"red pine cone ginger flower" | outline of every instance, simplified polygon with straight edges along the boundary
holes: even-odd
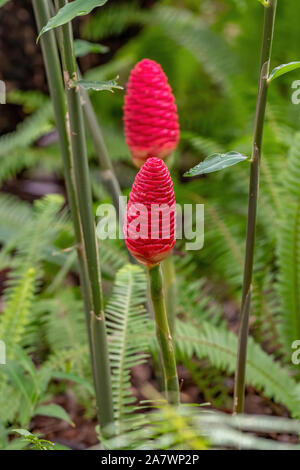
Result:
[[[166,165],[161,159],[154,157],[147,160],[137,174],[129,197],[124,226],[125,242],[128,249],[134,257],[149,268],[161,262],[168,254],[174,246],[176,239],[176,208],[173,184],[170,174]]]
[[[154,61],[149,59],[145,59],[136,64],[130,75],[125,96],[124,111],[124,126],[126,141],[132,155],[133,161],[139,169],[148,157],[157,157],[164,159],[176,148],[179,140],[179,127],[177,109],[172,91],[167,78],[160,65]]]

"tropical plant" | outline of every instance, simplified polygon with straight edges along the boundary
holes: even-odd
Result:
[[[0,137],[0,206],[1,278],[4,282],[1,294],[0,339],[6,342],[7,365],[0,364],[0,449],[53,446],[36,435],[33,425],[37,415],[55,417],[72,425],[72,419],[63,407],[57,406],[53,397],[70,389],[90,419],[98,418],[100,443],[110,449],[203,449],[207,448],[282,449],[298,448],[277,440],[276,433],[299,435],[299,365],[292,363],[292,343],[300,339],[298,226],[300,166],[299,116],[297,106],[291,102],[293,80],[297,79],[300,5],[298,1],[279,2],[271,68],[268,76],[269,100],[265,111],[264,138],[260,171],[260,189],[256,228],[256,245],[253,262],[252,293],[246,374],[246,403],[253,393],[273,413],[286,418],[247,416],[230,417],[218,412],[231,409],[236,362],[238,313],[242,292],[249,173],[253,124],[257,94],[258,55],[263,11],[270,4],[231,0],[170,2],[166,0],[139,2],[90,1],[56,2],[60,13],[48,9],[52,2],[33,0],[45,65],[51,98],[37,90],[9,90],[6,102],[22,111],[24,118],[15,129]],[[172,275],[175,320],[173,334],[178,374],[181,382],[181,402],[189,401],[189,383],[197,390],[192,399],[210,410],[192,406],[172,407],[146,385],[137,391],[132,386],[136,372],[151,368],[151,381],[161,386],[161,353],[156,338],[156,326],[149,298],[146,271],[132,262],[123,239],[95,240],[94,217],[100,204],[112,202],[119,213],[119,195],[128,195],[136,173],[122,130],[123,89],[135,64],[146,57],[161,64],[176,97],[182,138],[172,157],[171,173],[177,204],[205,204],[205,237],[203,250],[185,251],[186,239],[177,240],[173,255],[176,276]],[[61,194],[36,197],[33,204],[11,193],[5,182],[38,180],[41,174],[53,175]],[[79,76],[69,27],[72,17],[81,41],[74,44],[81,72]],[[181,177],[194,166],[194,179]],[[250,297],[243,300],[250,308]],[[268,434],[268,439],[255,435]]]

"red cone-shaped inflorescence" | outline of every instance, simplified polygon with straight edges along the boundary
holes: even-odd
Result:
[[[126,142],[131,152],[133,160],[139,169],[148,157],[158,157],[163,159],[169,155],[177,146],[179,139],[179,127],[177,109],[172,91],[167,78],[160,65],[154,61],[148,59],[144,59],[135,66],[130,75],[125,96],[124,113],[124,125]]]
[[[174,246],[176,239],[176,210],[175,199],[172,180],[168,169],[162,160],[154,157],[147,160],[142,167],[136,176],[129,198],[127,206],[124,228],[125,240],[127,247],[133,256],[148,267],[151,267],[161,262],[167,255]]]

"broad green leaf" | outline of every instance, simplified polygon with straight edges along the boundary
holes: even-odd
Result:
[[[75,86],[79,86],[84,89],[86,90],[90,90],[90,89],[98,91],[102,91],[104,90],[113,92],[113,89],[123,89],[123,87],[119,86],[117,83],[118,76],[116,79],[105,81],[95,81],[79,80],[75,82],[74,80],[73,85]]]
[[[8,0],[0,0],[0,7],[2,7],[6,2],[7,4]]]
[[[87,41],[78,39],[74,41],[74,48],[75,56],[78,57],[82,57],[90,53],[101,53],[103,54],[109,51],[109,48],[101,44],[91,43]]]
[[[20,365],[15,362],[9,362],[3,369],[3,371],[8,377],[11,383],[12,383],[16,390],[18,390],[24,399],[26,403],[24,402],[22,412],[23,412],[25,408],[25,404],[26,404],[26,408],[31,409],[33,406],[32,395],[33,389],[35,384],[27,378],[22,369]]]
[[[94,390],[92,385],[88,381],[83,378],[71,373],[64,372],[58,371],[54,371],[52,372],[51,373],[51,377],[56,379],[63,380],[68,380],[83,386],[84,387],[92,394],[93,394]]]
[[[273,69],[273,70],[270,74],[268,79],[268,83],[269,83],[280,76],[296,69],[300,68],[300,61],[294,61],[296,62],[292,62],[285,64],[283,64]]]
[[[74,0],[66,5],[58,11],[54,17],[50,18],[48,22],[42,29],[39,34],[38,39],[46,32],[51,30],[56,27],[64,25],[78,16],[82,16],[88,14],[96,7],[103,6],[108,0]]]
[[[12,451],[19,450],[23,450],[27,447],[28,443],[26,439],[22,438],[15,438],[6,445],[5,446],[4,448],[1,448],[1,450],[14,450]],[[14,431],[13,429],[12,432]]]
[[[209,156],[203,161],[194,167],[187,171],[184,175],[186,177],[190,177],[208,173],[221,170],[234,165],[240,162],[248,159],[248,157],[237,152],[233,151],[224,154],[216,153]]]
[[[52,403],[47,405],[42,405],[36,408],[34,415],[40,415],[57,418],[67,422],[68,423],[72,426],[76,426],[74,424],[65,410],[60,406],[56,404]]]

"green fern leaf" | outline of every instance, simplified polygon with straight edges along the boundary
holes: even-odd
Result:
[[[61,195],[51,194],[35,202],[34,213],[33,219],[25,226],[16,246],[17,250],[17,255],[15,258],[14,266],[16,274],[22,272],[29,266],[33,266],[38,269],[42,260],[46,258],[48,253],[49,247],[57,235],[59,229],[66,216],[66,212],[58,213],[62,206],[64,200]]]
[[[136,14],[140,11],[136,2],[132,1],[128,3],[117,5],[110,5],[102,11],[99,10],[82,25],[82,33],[84,37],[90,40],[99,40],[108,36],[121,34],[123,31],[134,23],[139,22]]]
[[[6,305],[0,318],[0,339],[5,342],[6,346],[7,358],[13,358],[13,347],[14,346],[20,343],[22,336],[28,323],[32,307],[34,297],[35,285],[35,270],[31,268],[27,270],[22,278],[15,281],[13,286],[6,289],[5,296],[5,301]]]
[[[39,312],[39,316],[43,317],[47,341],[53,351],[65,349],[72,349],[76,343],[81,344],[87,343],[86,328],[83,307],[81,299],[76,299],[72,290],[70,289],[63,289],[65,290],[56,292],[55,297],[50,299],[41,300],[38,304]]]
[[[212,365],[230,374],[234,373],[236,364],[237,338],[235,334],[223,328],[217,328],[207,323],[203,323],[201,327],[197,327],[194,323],[184,323],[178,319],[177,324],[177,330],[175,336],[176,345],[180,352],[191,358],[195,355],[199,358],[209,358]],[[300,417],[300,401],[296,394],[296,383],[289,374],[288,371],[282,368],[279,363],[275,362],[272,357],[264,352],[250,337],[249,339],[247,363],[247,373],[246,382],[263,391],[267,397],[285,405],[292,413],[296,417]]]
[[[24,120],[18,127],[16,131],[2,136],[0,138],[0,158],[18,148],[24,148],[28,146],[45,133],[51,130],[52,126],[50,122],[52,115],[52,103],[49,101],[37,111]]]
[[[291,147],[286,174],[284,180],[284,215],[281,221],[278,233],[278,263],[279,267],[278,282],[278,288],[281,304],[280,308],[281,324],[280,332],[282,340],[286,348],[287,353],[291,353],[291,346],[294,341],[300,338],[300,133],[295,136],[294,142]]]
[[[48,101],[48,97],[40,92],[39,91],[35,91],[11,90],[7,95],[7,103],[11,103],[22,106],[25,113],[31,113],[37,110],[43,106]]]
[[[2,243],[10,240],[15,234],[20,232],[21,228],[31,219],[32,207],[31,205],[25,202],[14,196],[2,193],[0,195],[0,218],[1,222],[0,231],[0,239]]]
[[[138,337],[145,332],[145,328],[148,323],[148,317],[144,305],[146,298],[146,277],[144,271],[137,266],[127,264],[117,273],[112,295],[107,305],[106,310],[107,328],[110,339],[109,344],[109,350],[112,369],[112,380],[114,403],[115,420],[118,434],[121,431],[122,423],[129,419],[134,407],[135,400],[130,390],[130,372],[131,368],[144,362],[147,355],[141,353],[147,349],[147,340],[142,338],[138,343],[130,341],[131,336]]]
[[[161,26],[165,34],[169,36],[175,43],[181,46],[192,54],[196,60],[200,62],[206,72],[207,72],[214,82],[220,85],[225,89],[229,90],[231,87],[231,81],[233,76],[237,71],[237,62],[235,56],[227,46],[213,31],[209,30],[199,16],[193,15],[189,10],[159,6],[153,9],[153,15],[151,19],[151,23],[155,22]]]

